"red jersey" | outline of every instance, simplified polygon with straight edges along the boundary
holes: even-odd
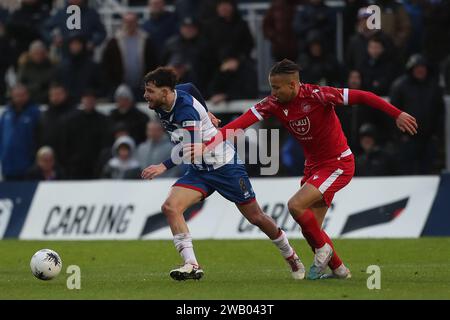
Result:
[[[348,89],[339,89],[331,87],[323,87],[316,85],[306,84],[302,84],[296,97],[290,102],[286,104],[281,104],[272,96],[267,97],[250,109],[259,120],[273,116],[277,117],[282,124],[296,139],[303,147],[306,160],[308,165],[339,157],[342,154],[351,152],[349,148],[339,120],[334,110],[335,106],[348,104]]]

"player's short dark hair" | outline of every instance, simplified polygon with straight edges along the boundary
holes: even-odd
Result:
[[[177,82],[177,76],[175,72],[172,68],[168,67],[158,67],[158,68],[146,74],[144,78],[144,84],[152,83],[157,87],[168,87],[173,90],[174,89]]]
[[[271,68],[270,72],[270,76],[284,74],[292,74],[299,73],[300,71],[300,67],[294,62],[288,59],[282,59],[284,60],[278,62]]]

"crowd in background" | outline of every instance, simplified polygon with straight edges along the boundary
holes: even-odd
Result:
[[[93,179],[98,178],[129,179],[139,178],[141,169],[169,158],[172,145],[160,125],[136,108],[136,102],[143,100],[142,78],[145,73],[160,65],[172,66],[176,71],[180,82],[193,82],[210,103],[242,99],[254,99],[268,93],[258,92],[256,64],[252,55],[255,45],[254,35],[240,13],[235,0],[173,0],[175,11],[168,11],[164,0],[148,0],[149,18],[144,21],[135,13],[121,13],[121,27],[113,34],[108,34],[98,12],[84,0],[67,0],[63,7],[57,8],[53,0],[22,0],[21,6],[12,11],[0,8],[0,103],[8,106],[0,118],[0,155],[3,180]],[[419,124],[419,135],[412,137],[400,133],[388,116],[366,106],[336,109],[352,150],[357,154],[356,175],[438,174],[444,166],[444,93],[450,94],[450,2],[443,0],[346,0],[343,12],[345,62],[336,60],[336,11],[321,0],[273,0],[264,17],[261,31],[271,45],[273,61],[289,58],[301,66],[301,82],[368,90],[390,99],[394,105],[416,117]],[[300,147],[290,136],[282,134],[283,144],[280,152],[282,163],[281,175],[302,175],[304,157]],[[82,29],[68,30],[66,5],[80,5]],[[366,6],[377,4],[381,10],[381,30],[368,28]],[[116,108],[106,116],[96,110],[98,100],[115,102]],[[265,127],[278,128],[280,124],[266,120]],[[182,168],[165,173],[170,176],[182,174]],[[130,5],[146,5],[147,1],[129,1]],[[251,175],[258,175],[257,169],[249,168]],[[39,105],[48,105],[47,111],[41,111]]]

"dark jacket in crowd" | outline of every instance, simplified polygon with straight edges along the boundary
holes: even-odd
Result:
[[[307,53],[301,54],[298,60],[299,64],[301,68],[301,78],[303,82],[323,85],[334,86],[338,86],[340,81],[342,69],[334,55],[327,53],[326,49],[322,48],[322,56],[315,56],[311,55],[309,51]]]
[[[42,34],[47,43],[51,43],[53,38],[52,33],[58,30],[66,43],[73,34],[81,35],[89,42],[97,46],[103,42],[107,35],[106,30],[97,11],[89,7],[85,4],[80,5],[81,13],[81,17],[80,21],[81,25],[81,29],[77,29],[71,30],[67,28],[67,20],[69,16],[66,11],[67,9],[67,5],[58,11],[45,22]]]
[[[307,38],[311,32],[320,34],[323,38],[327,46],[327,50],[334,52],[335,48],[335,17],[333,11],[322,0],[319,4],[306,3],[301,11],[297,11],[294,20],[294,29],[300,42],[301,49],[303,49],[305,44],[303,40]]]
[[[217,16],[210,21],[205,27],[204,31],[208,42],[211,47],[211,53],[217,60],[219,64],[228,58],[232,57],[234,58],[249,57],[254,45],[254,41],[249,29],[247,22],[243,20],[236,10],[235,14],[231,21],[227,21],[222,18]]]
[[[82,110],[76,110],[69,115],[65,124],[63,156],[61,162],[69,179],[90,179],[94,178],[95,172],[95,166],[101,149],[107,145],[107,136],[109,132],[109,123],[106,116],[96,111],[89,113]]]
[[[428,138],[443,128],[444,112],[443,92],[436,80],[430,77],[424,81],[419,81],[413,78],[411,74],[407,73],[396,80],[393,85],[390,96],[392,104],[415,117],[419,125],[418,136],[423,136]]]
[[[175,35],[167,41],[162,53],[162,64],[165,65],[176,66],[181,65],[186,68],[186,73],[184,76],[190,82],[196,83],[203,93],[207,85],[208,74],[213,66],[212,61],[207,49],[207,44],[205,38],[199,33],[194,39],[186,39],[180,34]],[[186,82],[186,81],[180,78],[180,82]]]
[[[41,29],[49,15],[50,9],[46,4],[41,3],[41,1],[36,1],[34,4],[22,3],[21,7],[12,13],[8,19],[7,30],[8,36],[13,40],[14,54],[17,58],[22,53],[28,50],[31,42],[41,38]]]
[[[50,146],[54,150],[56,157],[58,161],[62,158],[63,148],[63,136],[65,121],[69,114],[74,111],[74,106],[68,100],[66,102],[58,106],[50,104],[48,105],[48,109],[42,113],[39,123],[39,146]]]
[[[177,15],[172,12],[167,11],[157,16],[151,15],[149,19],[145,21],[142,27],[151,37],[153,41],[156,45],[158,59],[161,57],[161,50],[162,48],[170,37],[177,33],[178,27],[177,19]]]
[[[400,162],[402,162],[401,173],[406,174],[434,174],[439,173],[439,167],[442,167],[444,162],[439,155],[444,141],[444,108],[443,93],[437,81],[430,73],[429,69],[429,75],[425,80],[421,81],[413,77],[411,71],[397,79],[392,86],[391,95],[391,102],[402,110],[410,114],[416,118],[419,126],[417,135],[411,136],[399,133],[398,146]]]
[[[95,90],[97,96],[102,96],[103,92],[102,79],[99,65],[92,60],[86,49],[84,51],[77,55],[70,54],[61,62],[56,71],[56,80],[61,83],[67,88],[71,98],[74,102],[78,102],[80,99],[83,92],[88,89],[92,89]]]
[[[378,95],[385,96],[389,94],[389,91],[392,84],[399,72],[398,71],[397,63],[385,52],[377,59],[367,57],[357,68],[363,75],[363,81],[362,86],[364,90],[370,91]]]
[[[376,146],[369,152],[364,152],[360,154],[356,157],[355,166],[355,175],[360,176],[383,176],[392,175],[396,173],[396,166],[393,157],[388,153],[378,146]]]
[[[130,133],[130,135],[134,140],[136,144],[143,142],[146,138],[146,129],[147,123],[149,119],[147,115],[140,111],[136,107],[132,107],[125,113],[121,112],[117,109],[112,110],[110,114],[110,118],[112,121],[112,126],[114,126],[121,123],[125,125],[126,130]]]

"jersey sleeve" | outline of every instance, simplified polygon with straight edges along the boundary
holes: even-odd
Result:
[[[348,105],[349,95],[349,88],[338,88],[325,86],[318,89],[313,90],[313,94],[316,94],[325,106],[332,107],[343,105]]]
[[[186,129],[184,130],[192,131],[199,130],[201,126],[201,121],[200,116],[197,110],[196,110],[191,106],[186,106],[179,109],[183,109],[177,113],[174,117],[175,122],[179,124],[181,129]]]
[[[250,110],[258,119],[260,121],[269,118],[272,114],[272,110],[274,106],[274,102],[272,97],[267,97],[262,100],[253,106]]]
[[[188,93],[193,96],[196,100],[200,102],[207,112],[208,110],[205,99],[203,97],[198,89],[194,84],[189,82],[190,83],[183,83],[176,85],[175,89],[184,91]]]
[[[352,89],[349,92],[349,105],[358,104],[364,104],[379,110],[387,114],[391,117],[395,119],[403,112],[394,106],[380,97],[373,93],[368,91]]]

